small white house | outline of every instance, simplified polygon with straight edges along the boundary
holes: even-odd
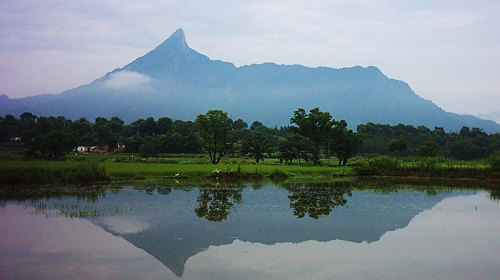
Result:
[[[96,146],[77,146],[76,151],[76,152],[83,153],[89,153],[93,151],[95,149],[99,147]]]

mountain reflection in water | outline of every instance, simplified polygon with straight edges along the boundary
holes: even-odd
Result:
[[[333,240],[342,240],[359,243],[364,241],[369,243],[379,240],[384,233],[405,227],[418,213],[435,205],[446,197],[459,195],[460,191],[451,192],[442,190],[426,192],[420,192],[409,190],[390,190],[386,193],[373,190],[353,190],[347,182],[332,184],[301,184],[276,186],[269,184],[263,185],[219,184],[197,187],[127,187],[116,190],[104,190],[98,194],[92,192],[88,199],[73,195],[54,198],[36,199],[32,196],[27,204],[36,208],[35,213],[54,213],[46,209],[58,209],[57,215],[86,218],[96,225],[116,236],[120,236],[138,248],[142,249],[165,265],[177,276],[183,276],[185,263],[189,258],[210,247],[233,243],[235,239],[261,244],[296,243],[312,240],[323,242]]]

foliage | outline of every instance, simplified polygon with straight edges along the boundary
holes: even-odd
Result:
[[[237,135],[234,130],[232,125],[233,123],[226,113],[220,110],[209,110],[206,114],[197,116],[195,122],[198,126],[204,149],[209,153],[212,164],[218,164],[221,158],[230,150],[237,139]]]
[[[438,155],[439,153],[439,148],[438,144],[434,141],[425,141],[418,149],[418,155],[422,157],[433,157]]]
[[[259,163],[259,161],[264,159],[264,154],[271,152],[271,148],[270,140],[269,136],[265,134],[258,130],[251,130],[245,138],[244,137],[242,148],[242,152],[247,155],[254,159],[255,159],[256,163]]]
[[[300,165],[300,160],[309,161],[313,158],[313,154],[315,153],[315,149],[314,145],[310,139],[301,135],[297,134],[292,134],[286,137],[280,137],[278,141],[278,149],[280,162],[284,162],[287,164],[292,164],[293,159],[297,159]]]
[[[224,186],[219,186],[217,183],[215,186],[205,187],[199,187],[199,195],[197,199],[198,207],[194,210],[197,216],[201,218],[202,217],[210,221],[220,222],[226,220],[229,214],[231,209],[235,203],[238,204],[242,202],[242,187],[236,185]]]
[[[88,184],[92,184],[97,182],[108,181],[109,177],[103,167],[98,165],[98,161],[92,161],[83,163],[69,164],[66,162],[31,162],[27,165],[26,162],[11,162],[7,165],[0,165],[0,185],[9,185],[13,184],[17,186],[21,184],[33,185],[52,184],[64,184],[69,183]]]
[[[493,170],[491,171],[496,171],[496,172],[500,171],[500,157],[494,157],[489,160],[491,169]]]
[[[311,109],[308,114],[302,108],[298,108],[295,112],[289,123],[297,125],[291,127],[292,131],[310,139],[314,145],[314,149],[312,149],[312,158],[314,165],[318,164],[321,150],[332,134],[332,128],[338,123],[331,117],[330,113],[321,111],[317,108]]]
[[[356,155],[360,146],[363,142],[362,136],[353,132],[354,131],[346,129],[347,123],[342,119],[333,130],[334,148],[335,154],[339,161],[338,166],[346,166],[349,159]]]
[[[308,112],[298,107],[291,119],[292,126],[278,127],[268,127],[258,121],[253,122],[249,130],[247,123],[240,119],[222,126],[230,131],[227,138],[228,149],[223,149],[222,141],[216,141],[223,155],[235,157],[242,156],[251,158],[259,163],[268,158],[279,159],[281,163],[289,165],[297,163],[318,165],[324,162],[324,158],[336,157],[340,165],[347,165],[348,161],[359,153],[363,155],[375,154],[380,155],[432,157],[438,155],[461,160],[474,160],[500,156],[500,133],[488,134],[477,128],[464,127],[458,132],[445,132],[443,128],[437,126],[432,130],[423,126],[415,127],[411,125],[386,125],[369,123],[357,126],[357,132],[348,129],[345,121],[334,120],[330,114],[315,108]],[[201,153],[204,147],[207,151],[207,142],[201,140],[199,124],[192,121],[173,120],[167,117],[140,119],[126,125],[119,117],[106,118],[98,117],[92,122],[83,118],[73,121],[60,116],[37,116],[26,111],[17,118],[11,115],[0,117],[0,145],[4,146],[15,145],[23,150],[25,156],[32,158],[44,157],[59,159],[64,157],[77,146],[98,147],[98,151],[136,153],[149,157],[153,156],[157,157],[164,153],[191,154]],[[220,153],[210,152],[215,161],[220,161]],[[71,142],[73,147],[69,148]]]
[[[389,152],[390,152],[394,155],[398,155],[399,156],[403,154],[403,153],[407,148],[408,143],[407,142],[404,138],[397,138],[399,139],[394,139],[387,145]]]
[[[422,126],[415,127],[411,125],[405,125],[401,124],[392,126],[390,125],[374,124],[370,122],[366,124],[358,125],[357,132],[364,136],[364,142],[359,151],[365,154],[391,154],[399,156],[405,155],[408,156],[415,155],[428,156],[442,155],[462,160],[469,160],[485,158],[500,151],[500,133],[495,133],[489,135],[478,128],[469,128],[464,126],[459,132],[445,132],[442,127],[436,127],[432,130]],[[407,144],[406,149],[403,150],[403,140]],[[429,141],[435,142],[437,146],[433,144]]]
[[[325,186],[310,184],[307,185],[291,186],[286,187],[291,194],[287,197],[290,199],[290,206],[293,210],[293,214],[299,218],[303,218],[306,213],[313,219],[317,219],[322,215],[329,215],[333,208],[344,205],[348,202],[344,195],[351,196],[351,190],[349,187],[341,186]]]
[[[66,132],[60,131],[51,131],[42,137],[40,141],[40,147],[42,152],[48,154],[51,158],[55,159],[59,159],[68,152],[72,151],[77,144],[76,138],[71,134]]]

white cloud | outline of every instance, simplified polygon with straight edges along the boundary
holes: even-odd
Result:
[[[104,81],[103,86],[106,88],[112,89],[127,90],[150,89],[152,80],[149,76],[137,72],[124,70],[111,74],[107,80]]]
[[[109,227],[111,231],[121,234],[135,234],[143,231],[148,229],[151,225],[149,223],[145,222],[143,218],[136,217],[132,216],[127,217],[127,216],[116,216],[112,217],[106,217],[102,218],[102,223]]]

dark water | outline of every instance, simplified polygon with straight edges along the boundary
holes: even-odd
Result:
[[[302,185],[214,185],[198,187],[127,187],[94,191],[68,190],[52,193],[32,191],[27,193],[3,195],[0,211],[0,279],[299,279],[498,279],[500,272],[500,206],[497,196],[487,191],[421,187],[354,188],[348,183],[331,184]]]

